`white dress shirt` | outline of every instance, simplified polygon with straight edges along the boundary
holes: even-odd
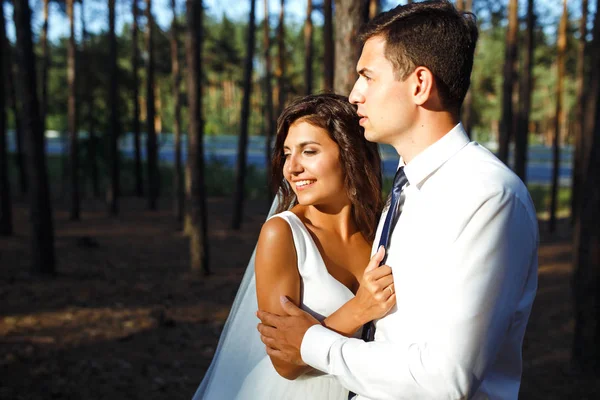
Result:
[[[515,174],[486,149],[468,139],[460,123],[455,128],[408,163],[404,168],[409,182],[403,192],[404,204],[389,245],[387,263],[393,270],[397,304],[388,315],[377,321],[374,343],[345,337],[318,325],[312,326],[305,335],[301,347],[303,361],[315,368],[338,377],[343,386],[358,394],[358,399],[517,399],[522,371],[522,342],[537,287],[537,249],[539,241],[536,214],[527,189]],[[378,243],[385,217],[384,211],[373,246]]]

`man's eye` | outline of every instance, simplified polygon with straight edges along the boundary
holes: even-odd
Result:
[[[316,154],[316,151],[312,150],[304,150],[304,154],[308,155],[312,155]]]

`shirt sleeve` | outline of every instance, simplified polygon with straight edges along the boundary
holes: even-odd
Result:
[[[305,335],[301,347],[301,354],[304,361],[315,368],[337,377],[344,387],[367,398],[382,400],[391,399],[454,399],[467,398],[476,391],[484,377],[486,369],[494,360],[514,320],[518,318],[520,304],[525,302],[524,297],[530,297],[527,301],[530,306],[536,285],[525,284],[534,278],[537,283],[537,227],[530,214],[518,198],[509,191],[502,191],[471,202],[464,212],[464,224],[452,244],[441,250],[439,274],[433,278],[444,283],[421,288],[434,300],[435,307],[427,308],[429,329],[422,341],[410,343],[402,340],[402,335],[398,335],[397,341],[367,343],[358,339],[346,338],[321,326],[312,326]],[[411,324],[410,318],[401,322]]]

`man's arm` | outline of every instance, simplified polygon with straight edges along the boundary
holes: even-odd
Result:
[[[337,376],[345,387],[364,396],[381,400],[396,399],[462,398],[476,392],[487,368],[492,363],[509,327],[518,302],[523,295],[532,259],[535,255],[537,236],[531,226],[531,219],[521,202],[510,193],[500,192],[483,199],[452,245],[447,248],[439,259],[446,263],[439,271],[445,273],[431,279],[443,279],[444,285],[430,296],[438,300],[430,315],[431,327],[423,341],[415,342],[372,342],[368,343],[355,339],[348,339],[320,326],[313,326],[305,333],[301,346],[302,359],[308,364],[327,373]]]

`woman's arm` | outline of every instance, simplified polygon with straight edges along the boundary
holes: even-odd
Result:
[[[301,281],[297,265],[297,258],[291,229],[287,222],[280,218],[276,217],[267,221],[263,226],[258,240],[255,264],[256,286],[259,309],[278,315],[284,314],[280,301],[280,295],[286,295],[295,305],[300,306],[300,295]],[[292,380],[312,369],[305,364],[301,365],[290,363],[271,357],[272,364],[281,377]]]

